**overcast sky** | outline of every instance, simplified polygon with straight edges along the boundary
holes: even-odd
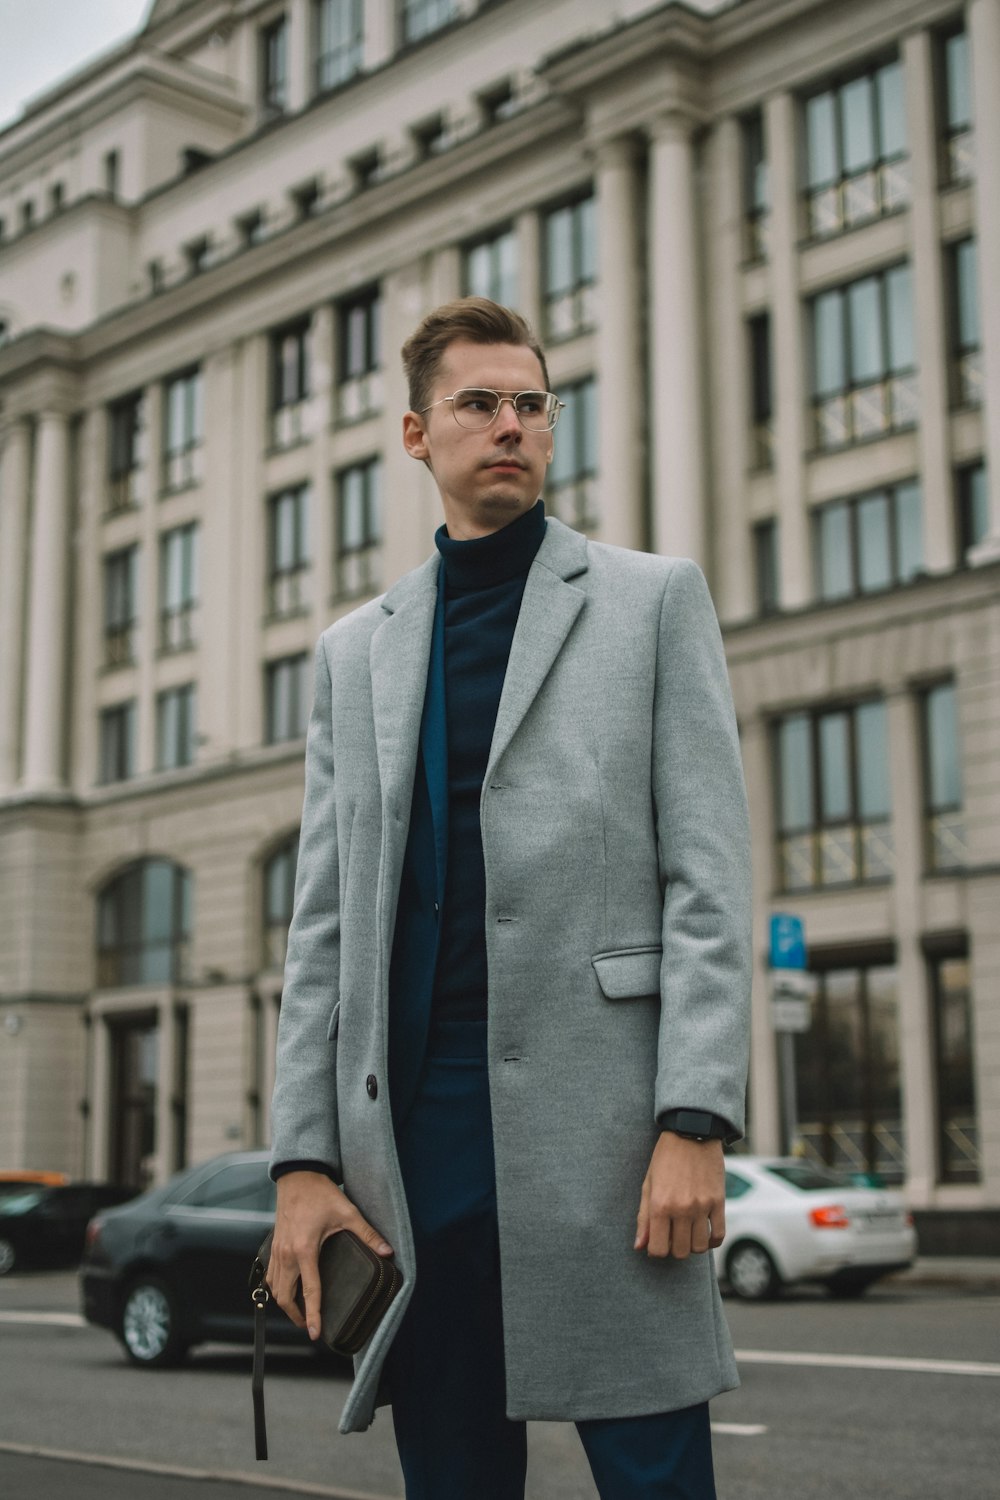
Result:
[[[150,8],[151,0],[0,0],[0,128],[16,119],[26,101],[137,31]]]

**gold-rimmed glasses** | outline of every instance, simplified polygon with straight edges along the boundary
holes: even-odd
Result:
[[[539,391],[524,391],[514,394],[505,394],[485,388],[464,388],[421,409],[421,414],[439,404],[450,403],[455,420],[463,427],[475,430],[484,430],[495,420],[503,401],[510,401],[522,427],[530,431],[550,431],[555,427],[559,412],[566,404],[551,392]]]

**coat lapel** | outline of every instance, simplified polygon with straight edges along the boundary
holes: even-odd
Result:
[[[587,570],[586,539],[551,516],[547,521],[545,536],[529,571],[511,647],[484,781],[489,779],[549,673],[585,601],[584,592],[565,581]]]
[[[375,738],[384,813],[396,814],[405,825],[408,821],[420,728],[427,681],[437,590],[439,555],[435,555],[403,578],[386,594],[382,607],[389,615],[373,633],[370,646],[370,660]]]

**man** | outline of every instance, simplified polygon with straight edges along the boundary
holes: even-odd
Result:
[[[281,1306],[315,1338],[318,1321],[317,1251],[324,1237],[348,1226],[398,1263],[405,1285],[358,1360],[340,1430],[364,1430],[380,1402],[390,1401],[408,1500],[522,1500],[527,1418],[576,1421],[602,1500],[712,1500],[708,1398],[739,1383],[708,1250],[724,1237],[723,1141],[743,1132],[751,957],[748,817],[735,720],[718,623],[702,573],[692,562],[596,544],[545,515],[540,499],[558,411],[541,350],[520,316],[484,299],[466,298],[429,314],[402,350],[412,406],[402,419],[405,449],[432,472],[445,510],[433,557],[325,632],[318,645],[298,869],[279,1032],[273,1128],[278,1207],[269,1282]],[[305,1318],[292,1300],[301,1278]]]

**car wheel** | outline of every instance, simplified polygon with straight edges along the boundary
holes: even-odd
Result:
[[[135,1363],[149,1367],[166,1367],[176,1363],[183,1357],[187,1347],[179,1334],[176,1301],[169,1287],[159,1278],[151,1276],[138,1279],[129,1288],[121,1305],[120,1336],[127,1354]]]
[[[776,1265],[767,1250],[756,1241],[745,1240],[733,1246],[726,1258],[726,1274],[730,1287],[736,1296],[744,1300],[766,1300],[774,1297],[780,1292],[782,1284]]]
[[[15,1268],[17,1257],[14,1245],[7,1238],[0,1238],[0,1276],[8,1274]]]

